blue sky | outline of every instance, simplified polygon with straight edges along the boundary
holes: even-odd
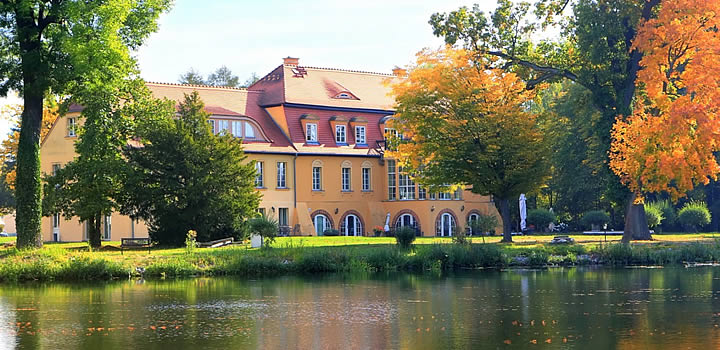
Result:
[[[350,69],[390,73],[394,65],[403,66],[412,63],[417,52],[425,47],[441,47],[442,40],[433,36],[428,20],[433,13],[450,11],[462,6],[472,7],[473,3],[479,3],[484,10],[493,10],[496,0],[366,0],[362,1],[312,0],[301,1],[279,0],[176,0],[173,9],[160,18],[158,32],[153,34],[136,53],[143,78],[149,81],[166,82],[177,82],[179,76],[191,67],[206,75],[224,64],[244,81],[254,72],[261,77],[280,64],[285,56],[299,57],[301,65]],[[8,120],[0,119],[0,135],[7,135],[9,128]],[[21,103],[17,98],[0,99],[0,106],[7,103]]]

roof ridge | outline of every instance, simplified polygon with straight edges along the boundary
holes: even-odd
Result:
[[[385,76],[390,77],[395,76],[391,73],[385,73],[366,71],[346,69],[336,68],[321,67],[311,66],[302,66],[290,65],[286,64],[283,66],[288,67],[295,67],[323,70],[336,71],[354,73],[368,74]]]
[[[225,89],[229,90],[248,91],[247,88],[239,87],[216,86],[211,85],[197,84],[170,83],[162,82],[146,81],[147,84],[151,84],[171,86],[186,87],[196,87],[214,89]]]

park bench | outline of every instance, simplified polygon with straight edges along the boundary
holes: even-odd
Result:
[[[122,238],[120,247],[121,249],[121,254],[125,255],[124,254],[124,249],[136,249],[147,248],[149,253],[151,246],[151,242],[149,238]]]
[[[232,244],[234,240],[232,237],[230,237],[207,242],[198,242],[197,245],[200,248],[216,248]]]

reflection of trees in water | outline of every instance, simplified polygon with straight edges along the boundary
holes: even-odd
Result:
[[[14,336],[21,348],[78,348],[82,349],[149,348],[181,350],[195,348],[406,348],[421,349],[491,347],[504,346],[503,341],[523,345],[535,340],[540,344],[550,338],[554,345],[566,338],[569,344],[593,349],[711,347],[719,340],[714,325],[720,321],[713,313],[719,312],[720,272],[713,268],[693,269],[672,268],[658,269],[571,269],[474,271],[446,275],[380,274],[301,276],[254,280],[227,278],[112,283],[92,286],[72,285],[4,286],[0,291],[0,314],[13,318],[0,325],[31,322],[34,328]]]

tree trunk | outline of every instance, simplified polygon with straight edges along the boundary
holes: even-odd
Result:
[[[644,204],[635,204],[636,195],[633,193],[629,198],[627,206],[624,231],[622,239],[622,243],[628,243],[632,240],[650,240],[653,238],[650,234],[647,219],[644,208]]]
[[[21,128],[18,146],[16,188],[15,192],[16,200],[17,244],[18,248],[24,248],[41,247],[43,242],[41,232],[41,220],[42,190],[40,160],[40,136],[43,107],[43,93],[36,94],[32,89],[26,89],[24,96],[24,109],[22,115]]]
[[[503,227],[503,238],[500,242],[507,243],[511,243],[512,241],[511,217],[510,213],[509,200],[496,198],[494,202],[497,209],[501,216]]]
[[[88,238],[90,246],[95,249],[101,247],[101,215],[97,214],[89,219],[88,224]]]

